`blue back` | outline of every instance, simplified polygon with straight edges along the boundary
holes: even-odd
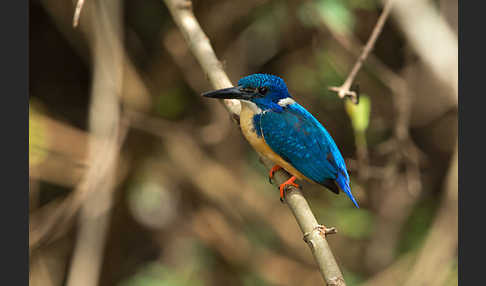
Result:
[[[267,109],[260,118],[260,129],[266,142],[271,148],[275,152],[290,163],[303,174],[307,177],[318,183],[322,183],[327,179],[336,179],[339,169],[346,171],[342,157],[333,140],[329,134],[317,120],[299,104],[295,103],[286,108],[281,112],[275,112]],[[328,154],[332,156],[333,160],[328,160]]]
[[[266,110],[263,114],[259,116],[259,128],[263,137],[272,150],[293,166],[304,175],[308,178],[318,183],[323,184],[329,179],[336,181],[339,186],[350,198],[358,208],[358,205],[351,193],[349,182],[349,176],[347,172],[344,160],[333,139],[324,127],[305,109],[297,103],[288,106],[281,111]]]

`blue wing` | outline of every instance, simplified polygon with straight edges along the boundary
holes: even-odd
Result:
[[[329,181],[335,181],[340,187],[350,198],[357,207],[358,206],[351,192],[349,185],[349,179],[344,160],[333,139],[327,131],[310,113],[297,103],[288,106],[280,112],[269,110],[265,111],[260,117],[259,127],[266,142],[271,149],[291,164],[300,172],[308,178],[329,188]]]

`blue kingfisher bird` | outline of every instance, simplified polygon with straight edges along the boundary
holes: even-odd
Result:
[[[356,206],[359,207],[351,192],[349,177],[344,160],[338,148],[329,133],[313,115],[295,101],[290,94],[284,81],[278,76],[266,74],[253,74],[240,79],[237,86],[203,93],[204,97],[223,99],[237,99],[241,101],[240,126],[244,136],[258,153],[272,161],[276,165],[270,170],[269,177],[270,181],[275,172],[282,168],[293,176],[279,186],[281,200],[283,200],[285,187],[289,185],[300,187],[295,183],[295,179],[304,179],[324,186],[338,195],[341,188]]]

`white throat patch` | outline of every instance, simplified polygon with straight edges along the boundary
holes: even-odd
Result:
[[[262,109],[261,109],[254,103],[250,101],[245,100],[241,100],[242,104],[244,105],[252,111],[253,113],[258,114],[262,113]]]
[[[295,100],[291,99],[293,98],[288,97],[283,99],[282,99],[278,101],[278,105],[282,106],[280,107],[285,107],[294,103],[295,103]]]

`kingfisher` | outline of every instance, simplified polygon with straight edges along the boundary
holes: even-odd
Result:
[[[276,171],[282,168],[290,174],[291,178],[279,186],[281,200],[283,201],[285,188],[289,185],[300,187],[294,180],[304,180],[322,185],[338,195],[340,188],[349,197],[356,207],[360,208],[351,192],[350,181],[344,160],[332,137],[319,121],[301,105],[296,102],[289,92],[284,80],[277,76],[268,74],[252,74],[240,79],[237,86],[203,93],[203,97],[222,99],[237,99],[241,101],[240,125],[243,135],[250,144],[260,155],[272,161],[275,165],[269,172],[270,182]]]

